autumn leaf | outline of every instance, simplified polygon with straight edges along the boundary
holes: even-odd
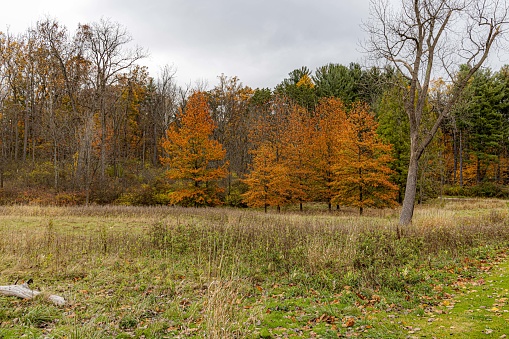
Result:
[[[345,322],[342,325],[342,327],[347,328],[353,327],[355,324],[355,319],[351,317],[349,318],[347,318]]]

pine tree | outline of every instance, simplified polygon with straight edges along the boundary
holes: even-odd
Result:
[[[281,96],[287,97],[295,102],[310,111],[316,106],[316,92],[315,85],[311,77],[311,71],[306,67],[301,67],[300,69],[296,69],[288,74],[288,78],[284,79],[282,83],[276,86],[275,93]]]
[[[384,141],[393,145],[392,150],[393,161],[389,165],[394,172],[393,178],[395,183],[399,186],[398,201],[402,202],[407,175],[410,152],[410,144],[406,136],[409,132],[409,124],[408,117],[404,109],[404,106],[401,89],[394,87],[384,92],[380,103],[378,109],[377,115],[379,124],[377,132]]]
[[[502,111],[505,98],[504,84],[488,70],[477,72],[471,85],[473,94],[468,108],[471,118],[469,122],[470,132],[469,139],[469,143],[477,159],[477,167],[476,180],[478,184],[485,178],[488,167],[492,164],[498,161],[498,156],[501,150],[504,135],[503,128],[503,116]]]

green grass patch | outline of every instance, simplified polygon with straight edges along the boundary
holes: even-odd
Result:
[[[506,312],[505,302],[507,285],[501,276],[486,276],[508,267],[501,264],[498,269],[492,265],[506,248],[509,240],[507,202],[494,200],[441,201],[417,209],[414,224],[397,234],[395,211],[382,212],[366,211],[367,217],[359,218],[344,211],[327,214],[290,212],[275,214],[246,210],[122,207],[118,206],[65,208],[29,206],[0,207],[0,285],[12,284],[18,279],[34,278],[36,289],[63,296],[69,303],[63,307],[56,307],[42,298],[26,301],[0,295],[0,338],[17,338],[23,335],[34,338],[245,338],[312,337],[333,338],[344,336],[372,338],[397,338],[450,335],[451,326],[456,326],[455,334],[472,333],[501,335]],[[484,278],[485,284],[470,287]]]

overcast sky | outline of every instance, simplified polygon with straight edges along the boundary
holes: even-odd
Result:
[[[120,23],[131,33],[135,44],[148,50],[149,56],[142,63],[148,66],[151,75],[156,76],[163,65],[175,65],[178,84],[182,84],[201,80],[207,81],[210,88],[217,83],[217,77],[222,73],[228,76],[237,76],[246,85],[253,87],[273,87],[284,79],[290,71],[305,65],[313,70],[330,62],[346,64],[353,62],[362,62],[363,55],[359,51],[359,43],[364,34],[360,26],[362,20],[367,20],[369,0],[250,0],[80,0],[14,0],[4,2],[0,11],[0,30],[18,34],[47,17],[53,18],[73,32],[79,23],[96,22],[103,18]]]
[[[150,75],[156,77],[163,65],[173,65],[176,69],[177,80],[180,85],[206,81],[211,89],[217,82],[217,77],[223,73],[228,76],[238,76],[243,83],[251,87],[273,87],[284,79],[290,71],[305,65],[313,70],[330,62],[347,65],[351,62],[365,63],[359,43],[366,38],[360,22],[368,20],[369,0],[157,0],[12,0],[3,2],[0,12],[0,30],[23,34],[27,28],[48,17],[56,20],[67,27],[69,31],[74,32],[78,24],[97,22],[102,18],[117,22],[125,27],[132,36],[134,44],[146,49],[150,56],[141,62],[149,68]]]

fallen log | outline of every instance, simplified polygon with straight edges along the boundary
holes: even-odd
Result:
[[[0,294],[18,297],[24,299],[31,299],[42,293],[42,292],[30,289],[27,282],[22,284],[19,284],[3,286],[0,286]],[[47,298],[56,305],[61,306],[65,305],[67,303],[63,297],[56,295],[49,295]]]

